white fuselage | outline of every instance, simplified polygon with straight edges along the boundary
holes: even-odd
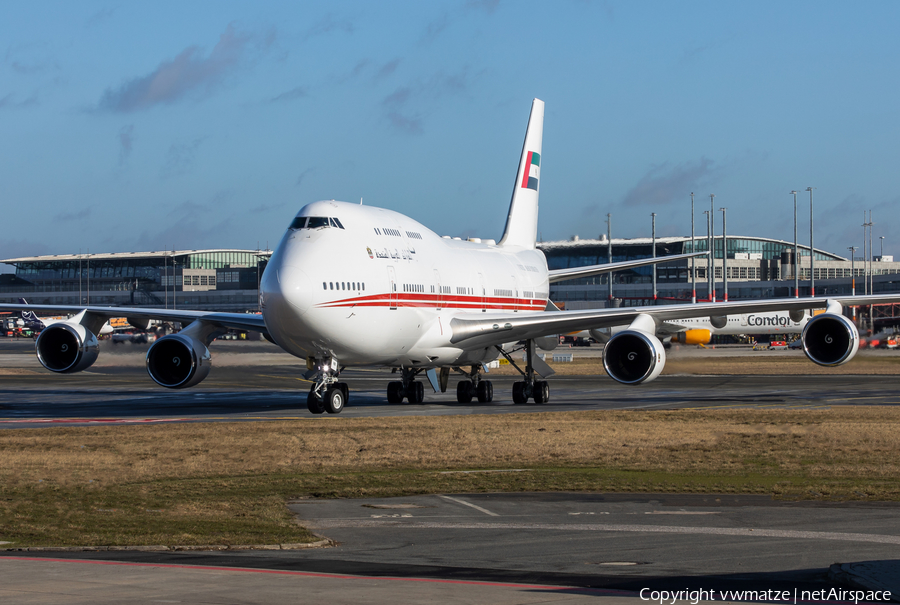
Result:
[[[462,314],[488,319],[493,312],[535,313],[545,311],[549,294],[548,271],[544,254],[535,249],[515,248],[442,237],[407,216],[385,209],[332,201],[323,201],[305,205],[276,248],[262,278],[260,298],[267,329],[278,345],[297,357],[335,358],[341,365],[376,365],[427,367],[473,364],[493,359],[499,354],[493,347],[467,350],[451,344],[450,320]]]

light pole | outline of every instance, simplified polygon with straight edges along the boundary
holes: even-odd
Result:
[[[851,246],[847,248],[851,253],[851,295],[854,296],[856,295],[855,288],[855,280],[854,261],[855,251],[859,248]],[[852,313],[854,321],[856,320],[856,307],[855,305],[851,307],[852,309]]]
[[[696,252],[695,247],[695,235],[694,212],[694,194],[692,191],[691,196],[691,251],[692,253]],[[696,276],[695,257],[690,259],[692,283],[692,303],[697,303],[696,292]]]
[[[869,268],[868,259],[871,252],[871,247],[867,248],[869,240],[868,233],[869,235],[869,229],[872,225],[871,220],[867,221],[866,218],[866,213],[864,210],[864,222],[862,225],[864,228],[864,244],[863,248],[864,252],[863,260],[864,266],[864,293],[869,295]]]
[[[714,201],[715,195],[710,193],[710,210],[708,216],[708,229],[710,245],[709,247],[710,253],[710,274],[709,278],[710,282],[710,302],[716,302],[714,267]]]
[[[726,208],[724,207],[719,208],[723,215],[723,301],[728,302],[728,293],[727,286],[728,282],[727,265],[727,239],[726,216]]]
[[[795,294],[795,298],[799,298],[799,262],[797,238],[797,191],[792,189],[791,194],[793,195],[794,207],[794,262]]]
[[[880,241],[881,239],[880,246],[880,254],[881,262],[884,262],[883,246],[884,242],[885,236],[880,236]]]
[[[814,255],[813,230],[813,187],[809,186],[806,190],[810,195],[810,296],[815,297],[814,278]]]
[[[608,251],[608,263],[612,264],[612,253],[611,230],[611,214],[607,213],[607,229]],[[611,270],[608,274],[608,307],[612,307],[612,302],[613,294],[612,296],[613,273]]]
[[[653,304],[655,305],[657,301],[657,275],[656,266],[654,263],[651,267],[652,274]],[[655,221],[656,213],[651,213],[652,221],[652,258],[656,259],[656,246]]]
[[[710,212],[704,209],[703,213],[707,218],[707,245],[709,253],[707,259],[707,301],[712,302],[711,284],[712,258],[712,253],[710,243],[710,229],[709,220]]]

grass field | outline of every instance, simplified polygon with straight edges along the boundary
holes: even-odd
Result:
[[[752,493],[803,499],[899,500],[900,408],[855,406],[818,410],[705,410],[585,412],[355,419],[325,418],[290,421],[0,430],[0,540],[15,546],[49,545],[234,544],[296,543],[314,539],[289,513],[284,503],[291,498],[389,496],[429,493],[493,491],[561,491]],[[520,472],[462,473],[453,471],[515,469]]]

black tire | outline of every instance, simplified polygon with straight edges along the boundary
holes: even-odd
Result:
[[[310,390],[307,401],[308,410],[314,414],[320,414],[324,413],[325,409],[324,403],[316,397],[313,390]]]
[[[326,390],[324,398],[323,397],[324,409],[330,414],[335,414],[339,413],[343,410],[346,403],[343,389],[338,386],[332,386]]]
[[[457,390],[457,401],[460,403],[471,403],[473,396],[473,385],[471,380],[463,380],[458,383]]]
[[[424,383],[418,381],[413,383],[415,386],[416,399],[416,403],[420,404],[424,403],[425,392]]]
[[[477,396],[479,403],[490,403],[493,398],[493,389],[491,381],[481,380],[477,387]]]
[[[395,404],[402,403],[403,397],[403,392],[402,383],[398,381],[393,381],[388,383],[387,390],[387,397],[388,403]]]
[[[534,385],[534,400],[536,404],[540,404],[549,403],[550,395],[549,383],[546,381],[536,381]]]
[[[421,404],[424,400],[424,385],[422,382],[412,381],[409,386],[408,400],[410,404]]]
[[[346,382],[339,382],[336,386],[341,389],[344,397],[344,406],[349,405],[349,388]]]
[[[512,394],[514,404],[523,404],[527,403],[528,399],[525,388],[526,384],[524,381],[518,381],[513,383]]]

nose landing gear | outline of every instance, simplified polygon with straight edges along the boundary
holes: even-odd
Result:
[[[307,374],[309,378],[311,373],[315,375],[314,383],[309,392],[307,399],[307,405],[310,412],[314,414],[321,414],[325,412],[332,414],[340,413],[346,406],[349,400],[349,389],[347,383],[338,381],[338,377],[342,368],[338,369],[338,363],[333,357],[325,360],[315,360],[307,365],[314,365]]]

